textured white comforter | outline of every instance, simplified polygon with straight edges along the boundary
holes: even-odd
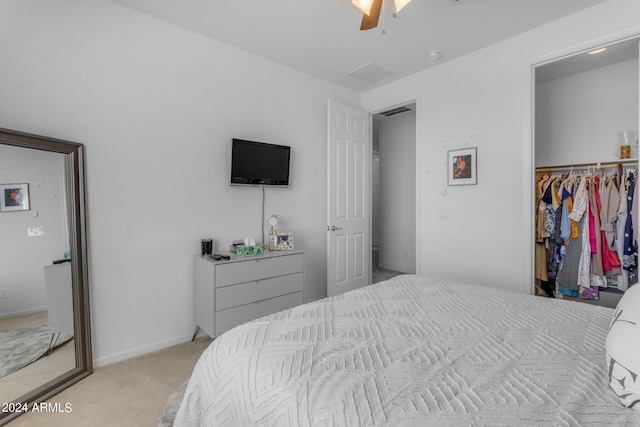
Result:
[[[613,310],[576,302],[560,301],[444,280],[405,275],[375,285],[287,310],[237,327],[216,339],[197,363],[176,419],[176,426],[471,426],[640,426],[640,412],[624,408],[609,388],[605,365],[605,339]]]

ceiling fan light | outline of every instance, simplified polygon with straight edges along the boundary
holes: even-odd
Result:
[[[373,0],[352,0],[352,4],[355,6],[365,14],[370,16],[371,9],[373,4]]]
[[[394,0],[395,7],[395,11],[396,13],[398,12],[412,0]]]

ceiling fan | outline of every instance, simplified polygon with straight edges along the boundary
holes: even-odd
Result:
[[[368,30],[377,27],[383,2],[383,0],[352,0],[352,4],[353,4],[364,13],[361,25],[360,30]],[[394,18],[398,12],[412,0],[393,0],[394,4]]]

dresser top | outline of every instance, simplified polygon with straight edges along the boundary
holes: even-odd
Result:
[[[305,252],[302,250],[293,250],[289,251],[267,251],[264,255],[242,256],[238,255],[234,253],[226,252],[218,252],[218,254],[230,256],[229,260],[221,259],[223,260],[214,260],[211,255],[197,255],[197,257],[215,264],[219,264],[239,262],[246,261],[257,260],[297,254],[302,254]]]

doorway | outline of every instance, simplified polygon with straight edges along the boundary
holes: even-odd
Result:
[[[371,210],[372,224],[372,284],[406,273],[416,274],[416,161],[416,103],[408,103],[372,115],[372,206]]]

